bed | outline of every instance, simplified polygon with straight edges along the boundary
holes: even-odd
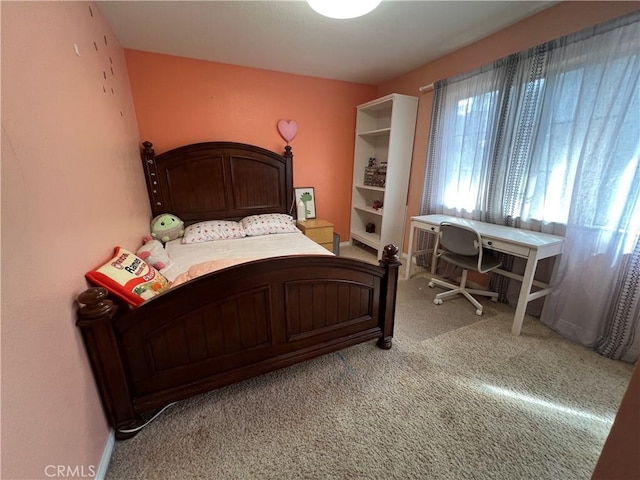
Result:
[[[149,415],[174,402],[363,342],[376,339],[378,348],[389,349],[392,343],[399,262],[397,246],[387,245],[378,265],[328,254],[299,254],[246,260],[191,279],[133,308],[110,296],[104,288],[92,286],[78,296],[78,326],[81,332],[106,415],[119,440],[134,436]],[[289,145],[282,155],[256,146],[230,142],[207,142],[184,146],[156,155],[150,142],[143,142],[141,153],[153,216],[168,212],[175,214],[188,225],[207,220],[238,220],[247,216],[274,213],[295,215],[293,181],[293,154]]]

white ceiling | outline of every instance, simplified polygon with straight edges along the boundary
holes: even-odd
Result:
[[[383,0],[376,10],[363,17],[346,20],[328,19],[314,12],[305,1],[252,1],[236,0],[232,1],[101,1],[97,3],[122,46],[126,48],[344,81],[376,85],[410,71],[557,3],[553,1],[425,1]]]

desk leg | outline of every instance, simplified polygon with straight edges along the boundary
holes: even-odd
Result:
[[[413,246],[415,234],[416,227],[412,222],[410,229],[409,241],[408,248],[408,253],[407,264],[405,270],[405,278],[407,281],[410,277],[410,275],[413,259]]]
[[[538,261],[537,256],[537,250],[532,249],[529,254],[524,272],[520,291],[512,328],[512,334],[517,336],[520,334],[529,297],[533,284],[534,277]]]
[[[561,259],[561,255],[556,255],[553,259],[554,262],[548,288],[551,289],[547,295],[550,295],[554,287],[558,273],[560,261]],[[540,317],[540,319],[546,318],[545,317],[548,303],[546,298],[545,298],[543,306]]]

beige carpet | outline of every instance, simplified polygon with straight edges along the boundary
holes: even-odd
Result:
[[[393,349],[386,351],[376,348],[373,341],[253,379],[174,405],[131,440],[117,442],[106,479],[467,479],[589,479],[633,369],[631,365],[610,360],[559,337],[532,317],[525,318],[522,335],[514,338],[510,332],[513,308],[483,300],[485,312],[481,318],[465,299],[451,299],[436,307],[431,301],[438,290],[427,288],[428,275],[420,272],[410,280],[400,280]],[[359,248],[342,246],[340,254],[376,261]]]

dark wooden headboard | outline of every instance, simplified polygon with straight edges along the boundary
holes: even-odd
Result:
[[[151,142],[145,141],[141,153],[153,217],[163,213],[176,214],[186,225],[205,220],[230,219],[237,220],[249,215],[265,213],[288,213],[295,217],[291,147],[287,145],[283,155],[252,145],[230,142],[208,142],[182,146],[156,156]]]

